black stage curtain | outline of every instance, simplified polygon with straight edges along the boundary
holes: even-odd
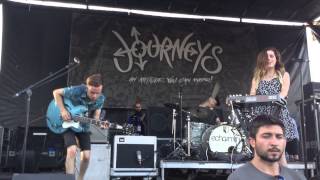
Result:
[[[61,68],[68,63],[69,55],[69,44],[71,17],[69,12],[53,9],[31,6],[20,6],[16,3],[12,4],[4,3],[4,21],[3,46],[2,65],[0,75],[0,82],[1,86],[0,91],[0,126],[9,127],[24,126],[26,118],[26,96],[24,93],[21,97],[13,98],[13,94],[21,90],[38,81]],[[47,106],[52,96],[52,89],[66,85],[67,74],[65,76],[46,85],[33,90],[32,94],[30,120],[32,126],[41,126],[45,125],[45,114]]]

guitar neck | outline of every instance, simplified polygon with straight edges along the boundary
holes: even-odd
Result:
[[[94,124],[95,124],[102,125],[100,124],[110,123],[107,121],[102,121],[97,119],[85,117],[80,116],[76,116],[72,118],[76,121],[87,123]]]
[[[121,129],[123,128],[122,126],[115,123],[111,123],[108,121],[104,121],[92,118],[84,117],[80,116],[77,116],[73,117],[74,120],[80,122],[88,123],[98,125],[100,125],[98,126],[108,124],[108,127],[111,128],[117,129]]]

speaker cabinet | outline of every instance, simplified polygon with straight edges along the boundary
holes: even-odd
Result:
[[[320,83],[318,82],[310,82],[306,84],[303,87],[304,92],[304,96],[306,99],[311,97],[313,95],[320,95]]]
[[[61,135],[53,134],[48,128],[44,127],[30,127],[29,132],[27,138],[26,161],[25,172],[34,172],[40,169],[62,169],[64,166],[64,144],[63,139]],[[2,167],[5,168],[12,169],[15,171],[19,172],[21,167],[22,155],[22,148],[24,137],[25,128],[19,128],[12,130],[9,146],[2,162],[4,162]]]
[[[156,161],[157,153],[156,155],[157,147],[157,138],[154,136],[120,136],[116,135],[114,138],[113,164],[113,170],[116,171],[149,171],[147,170],[154,171],[156,168]]]
[[[307,156],[307,160],[312,161],[314,161],[320,151],[320,103],[320,99],[310,99],[310,100],[306,102],[304,109],[305,111],[306,131],[306,144]]]
[[[14,174],[12,178],[12,180],[75,180],[75,179],[74,175],[70,175],[53,173],[45,173],[43,174]]]
[[[91,144],[91,149],[89,165],[84,176],[84,180],[109,180],[110,172],[110,159],[111,155],[110,154],[111,145],[109,144]],[[77,178],[80,172],[80,149],[78,149],[76,159],[76,176]]]

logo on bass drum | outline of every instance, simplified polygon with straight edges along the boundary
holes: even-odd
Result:
[[[210,137],[210,140],[222,142],[234,142],[236,143],[240,141],[241,139],[240,137],[236,136],[224,136],[218,135],[214,135]]]

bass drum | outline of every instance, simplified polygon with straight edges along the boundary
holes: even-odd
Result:
[[[233,150],[233,153],[238,153],[242,151],[244,145],[242,140],[242,136],[240,132],[235,127],[228,125],[220,125],[212,127],[211,127],[207,129],[204,133],[202,137],[202,145],[203,149],[207,152],[218,153],[231,153]]]

